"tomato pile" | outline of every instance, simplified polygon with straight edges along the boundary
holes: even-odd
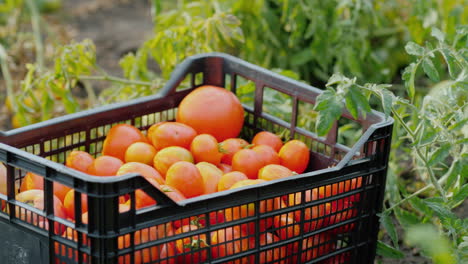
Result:
[[[211,86],[202,86],[193,91],[183,99],[178,109],[176,120],[153,124],[145,133],[130,124],[117,124],[109,130],[103,143],[102,153],[96,158],[84,151],[74,150],[66,157],[66,166],[94,176],[111,177],[136,172],[176,202],[186,199],[288,177],[303,173],[308,167],[310,156],[309,148],[300,140],[283,141],[279,136],[267,131],[259,131],[250,142],[239,137],[245,117],[242,106],[234,94],[222,88]],[[302,233],[316,230],[355,217],[357,213],[352,205],[359,200],[359,193],[344,198],[299,209],[283,214],[260,219],[257,231],[255,221],[221,229],[211,232],[209,246],[205,234],[191,236],[135,253],[135,264],[170,257],[174,257],[164,263],[204,263],[210,253],[212,260],[255,248],[255,242],[259,241],[261,246],[298,236]],[[257,210],[254,203],[247,204],[210,213],[208,220],[202,215],[143,230],[137,231],[134,241],[136,245],[164,237],[196,230],[205,226],[206,222],[216,224],[255,216],[258,209],[260,213],[296,206],[343,193],[360,187],[363,179],[359,177],[349,181],[325,186],[304,192],[292,193],[286,196],[261,201]],[[323,243],[332,240],[332,236],[353,229],[355,224],[347,224],[328,232],[306,238],[302,241],[261,252],[259,259],[261,264],[281,259],[280,263],[296,263],[305,262],[334,250],[334,243]],[[28,172],[23,179],[16,199],[40,209],[44,207],[43,177]],[[75,221],[74,190],[59,183],[54,183],[54,212],[58,217]],[[136,209],[154,206],[157,202],[141,190],[135,190]],[[55,233],[76,240],[76,231],[57,224],[54,228]],[[48,229],[47,222],[42,217],[32,219],[29,212],[18,216],[27,221]],[[81,195],[82,222],[87,224],[87,200],[85,194]],[[128,196],[121,196],[119,212],[129,211],[131,201]],[[130,235],[119,237],[119,248],[130,247]],[[256,259],[252,256],[231,263],[254,263]],[[119,263],[129,262],[129,256],[119,257]],[[261,232],[257,241],[254,234]],[[56,244],[56,253],[60,248]],[[67,254],[63,248],[61,254]]]

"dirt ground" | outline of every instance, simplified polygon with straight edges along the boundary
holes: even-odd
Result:
[[[52,19],[65,24],[66,31],[71,38],[79,41],[87,38],[92,39],[96,46],[98,55],[97,58],[98,65],[113,75],[122,75],[118,63],[119,59],[128,52],[136,50],[140,45],[152,32],[153,28],[150,10],[150,0],[65,0],[63,8],[59,13],[53,15]],[[432,263],[426,259],[421,257],[420,253],[402,245],[401,249],[405,252],[406,256],[403,260],[377,259],[376,263],[392,264],[413,263],[417,264]],[[468,217],[468,200],[455,211],[458,215],[465,218]],[[0,130],[4,129],[9,127],[3,123],[3,128],[0,124]],[[103,87],[98,85],[98,89]]]

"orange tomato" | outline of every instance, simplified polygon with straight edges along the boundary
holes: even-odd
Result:
[[[122,160],[112,156],[104,155],[95,159],[94,161],[89,168],[88,167],[87,173],[95,176],[115,176],[117,172],[119,169],[123,164]]]
[[[278,179],[291,176],[295,174],[293,172],[286,167],[285,167],[281,165],[273,164],[269,164],[271,165],[267,165],[259,170],[258,177],[260,179],[266,180],[266,181]]]
[[[283,143],[280,137],[270,132],[266,131],[261,131],[256,134],[252,140],[252,144],[256,145],[267,145],[271,147],[278,153],[283,145]]]
[[[195,89],[183,99],[179,105],[176,120],[192,127],[200,134],[204,133],[213,135],[218,141],[222,141],[228,138],[233,138],[238,136],[243,126],[244,118],[244,110],[238,98],[231,92],[223,88],[208,85],[204,85]]]
[[[243,139],[239,138],[230,138],[223,141],[219,144],[219,148],[222,154],[221,163],[228,164],[226,165],[231,165],[232,163],[232,159],[235,153],[247,146],[249,145],[249,143]]]
[[[156,154],[156,149],[150,144],[143,142],[135,142],[128,147],[125,153],[125,162],[138,162],[143,163],[149,165],[153,165],[153,159]]]
[[[203,178],[200,173],[197,167],[192,163],[185,161],[178,161],[171,166],[167,172],[166,177],[166,184],[175,188],[179,190],[185,197],[189,198],[201,195],[205,193],[205,188]]]
[[[160,188],[160,190],[164,192],[167,196],[176,202],[186,199],[186,198],[180,191],[173,187],[168,185],[161,185]]]
[[[102,154],[115,157],[123,161],[125,160],[125,153],[127,149],[132,143],[139,142],[147,142],[146,138],[141,131],[137,128],[131,125],[125,124],[119,124],[112,127],[107,134],[103,144]]]
[[[222,163],[218,165],[218,168],[222,170],[223,174],[227,173],[232,171],[232,167],[231,166],[227,164]]]
[[[280,164],[280,159],[277,152],[272,148],[270,146],[264,145],[255,146],[255,147],[251,149],[256,152],[260,157],[263,161],[263,165],[276,164]]]
[[[175,163],[179,161],[186,161],[191,163],[195,162],[194,161],[193,157],[189,150],[179,146],[171,146],[160,150],[155,156],[153,160],[154,168],[164,177],[166,177],[167,172],[170,167]]]
[[[247,180],[248,178],[244,173],[236,171],[232,171],[221,176],[221,177],[218,183],[218,191],[222,191],[230,189],[236,182],[244,180]]]
[[[219,152],[218,142],[217,142],[216,138],[211,135],[207,134],[200,134],[195,137],[191,143],[190,150],[193,155],[194,159],[196,163],[203,162],[208,162],[213,164],[217,166],[221,163],[221,158],[223,154]]]
[[[251,185],[253,185],[266,182],[266,181],[262,179],[258,179],[252,180],[253,179],[248,179],[246,180],[242,180],[237,182],[232,185],[229,189],[232,189],[239,188]]]
[[[258,153],[253,150],[249,149],[242,149],[235,154],[232,161],[232,170],[237,171],[243,172],[249,179],[256,179],[258,175],[258,171],[264,166],[264,162],[262,158]]]
[[[151,141],[156,150],[160,150],[167,147],[176,146],[182,147],[186,149],[190,149],[190,145],[197,133],[193,128],[185,124],[176,122],[165,122],[157,126],[152,132],[151,137]]]
[[[298,140],[290,140],[279,150],[280,164],[299,174],[305,171],[307,167],[309,162],[310,154],[309,150],[306,145],[302,142]]]
[[[150,127],[147,132],[147,138],[150,144],[152,144],[154,147],[154,144],[152,140],[153,135],[155,130],[161,125],[165,123],[168,123],[164,121],[163,122],[159,122],[154,124],[151,126]]]
[[[150,166],[139,162],[129,162],[124,164],[120,167],[116,173],[117,177],[118,176],[130,173],[137,173],[141,175],[147,179],[151,179],[155,180],[158,184],[164,184],[165,182],[164,178],[161,175],[157,170]]]
[[[93,163],[94,159],[95,158],[88,153],[84,151],[80,151],[74,150],[67,156],[66,161],[66,166],[82,172],[87,172],[87,168]]]
[[[75,190],[71,189],[66,195],[64,199],[64,203],[63,204],[68,217],[72,219],[73,220],[75,220],[75,209],[74,198]],[[87,199],[87,195],[85,194],[81,194],[81,209],[82,213],[84,213],[88,211]]]
[[[29,172],[28,172],[22,180],[20,188],[20,192],[22,192],[33,189],[43,190],[44,184],[44,179],[42,176]],[[53,182],[54,195],[58,197],[62,203],[63,202],[67,193],[72,189],[64,185],[57,182]]]
[[[219,168],[212,164],[207,162],[200,162],[196,164],[196,166],[200,172],[203,178],[205,186],[205,194],[208,194],[213,193],[218,191],[218,183],[223,174],[223,173]]]

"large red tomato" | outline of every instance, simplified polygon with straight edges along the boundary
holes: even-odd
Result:
[[[238,98],[232,92],[220,87],[205,85],[194,90],[183,99],[179,106],[176,119],[177,121],[188,125],[195,129],[198,134],[211,134],[220,142],[229,138],[234,138],[238,136],[242,128],[244,119],[244,110]]]

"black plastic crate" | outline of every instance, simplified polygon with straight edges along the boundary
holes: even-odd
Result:
[[[376,214],[381,210],[384,192],[393,120],[375,111],[356,121],[347,111],[324,139],[311,132],[312,122],[303,122],[305,116],[313,116],[311,110],[321,90],[279,75],[226,54],[212,53],[190,57],[178,66],[161,92],[155,95],[74,114],[6,132],[0,132],[0,161],[7,166],[7,195],[0,194],[0,200],[4,208],[0,214],[0,255],[4,263],[241,263],[372,263],[375,257],[379,221]],[[245,124],[241,136],[249,140],[258,131],[286,132],[287,139],[300,139],[308,145],[311,151],[311,159],[306,173],[258,185],[201,196],[175,203],[139,175],[131,174],[118,177],[93,177],[61,165],[70,151],[78,149],[99,155],[106,132],[116,123],[128,123],[145,130],[158,121],[173,120],[179,103],[192,89],[205,84],[221,86],[232,91],[245,100]],[[53,195],[54,181],[75,189],[75,197],[86,193],[88,198],[88,225],[79,218],[74,222],[54,216]],[[44,211],[15,200],[15,193],[26,172],[32,172],[44,177]],[[135,189],[142,189],[157,201],[157,206],[136,210],[134,201],[128,211],[119,214],[119,196],[128,195],[134,199]],[[359,138],[350,148],[340,143],[339,127],[343,124],[352,124],[363,130]],[[199,219],[200,226],[179,234],[174,234],[175,227],[195,219]],[[288,109],[279,114],[271,109],[284,103]],[[81,200],[75,199],[75,214],[81,213]],[[274,102],[265,100],[264,93],[273,93]]]

